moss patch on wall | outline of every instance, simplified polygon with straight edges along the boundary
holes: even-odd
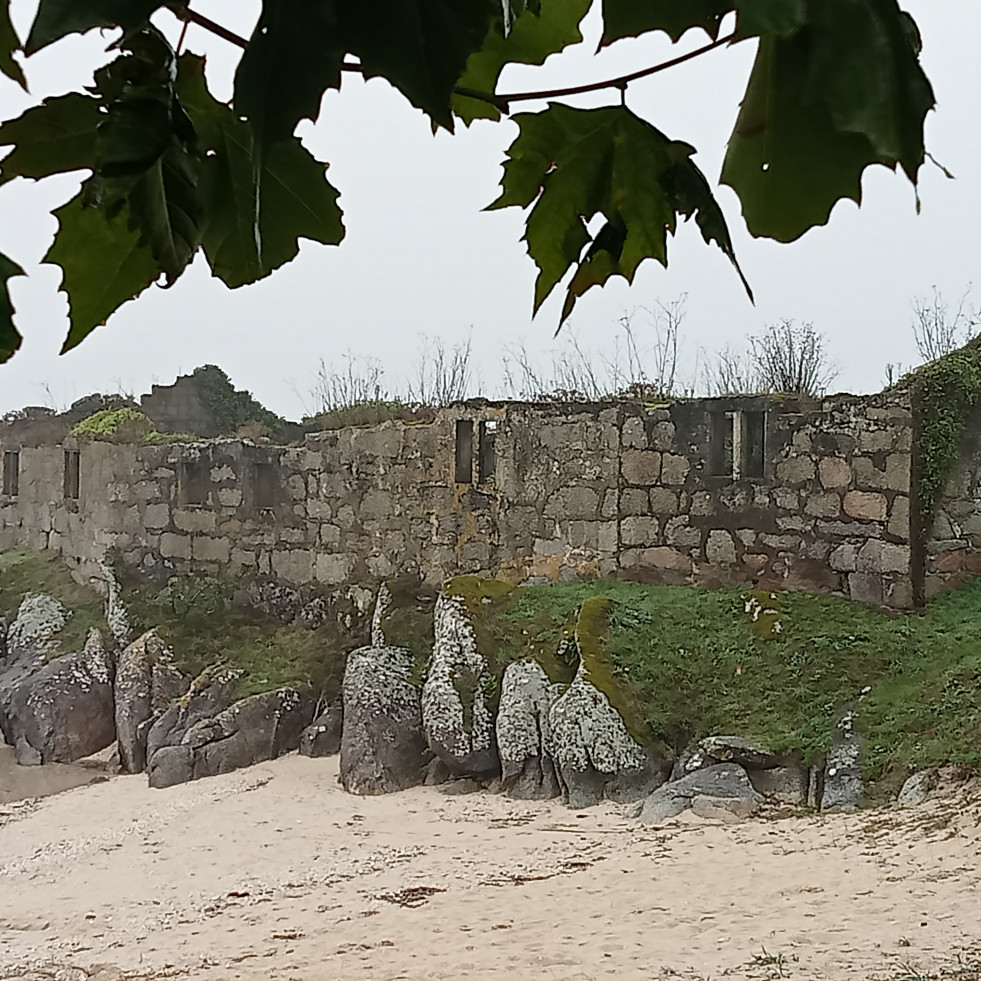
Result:
[[[966,422],[972,412],[981,402],[981,337],[962,348],[923,366],[904,378],[899,384],[908,386],[919,424],[919,470],[916,490],[919,504],[918,522],[923,536],[928,535],[947,481],[960,452]]]

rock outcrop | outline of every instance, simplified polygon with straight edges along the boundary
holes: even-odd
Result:
[[[609,599],[595,596],[582,604],[572,640],[579,662],[574,680],[552,703],[549,715],[548,751],[554,761],[563,796],[572,809],[592,806],[604,798],[618,803],[630,803],[649,794],[664,782],[666,776],[664,762],[651,750],[641,746],[631,733],[619,709],[612,704],[610,697],[593,682],[592,677],[606,672],[609,681],[609,667],[600,661],[601,638],[606,636]]]
[[[299,754],[311,757],[324,757],[339,754],[343,729],[343,704],[339,702],[325,709],[301,734],[298,749]]]
[[[258,694],[233,702],[231,697],[235,679],[220,673],[212,680],[195,688],[182,700],[165,711],[150,729],[147,741],[147,770],[150,787],[159,788],[228,772],[274,758],[298,746],[301,732],[310,722],[313,712],[313,697],[288,688]]]
[[[553,762],[548,749],[550,742],[549,714],[552,702],[557,695],[553,691],[546,673],[536,661],[525,660],[512,663],[504,672],[496,727],[496,735],[501,764],[502,787],[511,798],[529,800],[559,797],[560,789]]]
[[[137,773],[145,770],[147,739],[150,727],[172,702],[187,691],[190,680],[174,666],[171,653],[155,631],[149,631],[128,646],[118,658],[114,688],[115,700],[115,721],[122,772]]]
[[[29,593],[23,598],[16,615],[4,631],[3,643],[0,648],[0,727],[9,745],[15,745],[15,738],[8,725],[10,699],[14,690],[35,672],[43,667],[48,659],[57,654],[56,635],[67,623],[72,614],[57,600],[44,594]]]
[[[419,689],[412,684],[413,660],[409,650],[392,647],[363,647],[348,656],[343,683],[343,726],[340,750],[340,782],[345,790],[356,794],[371,795],[395,792],[423,782],[425,768],[431,757],[423,728]]]
[[[26,765],[55,762],[70,763],[106,748],[115,740],[113,701],[113,662],[98,630],[92,629],[82,652],[56,657],[30,673],[11,688],[4,709],[6,738],[15,748],[17,762]],[[14,651],[27,649],[24,644],[37,643],[39,635],[28,641],[22,633],[15,637]]]
[[[639,818],[643,824],[660,824],[690,808],[703,817],[747,817],[757,811],[762,799],[750,782],[745,770],[736,763],[720,763],[694,772],[683,778],[663,785],[629,810],[627,816]]]
[[[497,750],[494,717],[488,695],[496,684],[485,657],[478,649],[476,633],[464,600],[451,594],[441,593],[436,603],[434,623],[434,645],[428,673],[422,692],[423,723],[429,746],[454,775],[489,778],[499,774],[500,766]],[[475,580],[476,602],[481,602],[480,580]]]
[[[860,767],[860,758],[863,739],[856,728],[857,702],[845,706],[840,712],[833,731],[825,767],[821,811],[854,811],[860,806],[864,791]]]
[[[702,751],[708,756],[720,762],[731,762],[736,763],[748,769],[761,770],[771,769],[780,765],[781,761],[778,756],[742,737],[733,735],[713,735],[702,740],[699,745]]]

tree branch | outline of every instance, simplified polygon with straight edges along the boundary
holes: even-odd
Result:
[[[736,40],[736,31],[692,51],[641,70],[605,80],[575,86],[536,91],[496,94],[465,87],[457,87],[453,90],[456,95],[489,103],[505,114],[509,114],[511,103],[543,100],[609,89],[618,89],[623,96],[630,83],[684,63],[717,48]],[[248,40],[184,5],[176,3],[168,7],[173,14],[186,23],[191,23],[244,50],[248,45]],[[363,68],[356,63],[345,62],[341,66],[342,71],[361,73]]]

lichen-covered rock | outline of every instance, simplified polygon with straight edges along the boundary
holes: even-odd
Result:
[[[121,586],[108,558],[104,557],[97,562],[106,587],[105,608],[105,616],[110,633],[118,647],[124,647],[129,643],[131,628],[128,612],[123,602]]]
[[[750,768],[762,770],[779,766],[781,762],[780,758],[763,748],[742,737],[734,735],[714,735],[703,739],[699,745],[704,752],[721,762],[732,762]]]
[[[721,761],[705,751],[699,744],[687,748],[677,756],[672,766],[669,781],[674,781],[682,779],[686,776],[699,770],[716,765]]]
[[[311,757],[324,757],[339,754],[343,728],[343,706],[340,701],[329,707],[318,716],[301,733],[298,749],[299,754]]]
[[[411,682],[413,659],[408,650],[391,647],[364,647],[353,652],[348,656],[343,683],[343,726],[340,753],[340,783],[350,793],[365,795],[389,793],[417,785],[422,782],[425,768],[431,757],[423,729],[419,690]]]
[[[461,598],[441,593],[437,600],[434,619],[434,647],[422,695],[423,724],[430,748],[448,767],[454,775],[487,778],[497,775],[500,770],[493,713],[487,697],[494,687],[495,680],[489,670],[486,658],[478,650],[476,635],[465,605]]]
[[[736,800],[744,802],[737,808],[726,805],[726,809],[731,813],[739,812],[744,816],[755,811],[762,799],[750,782],[745,770],[734,763],[722,763],[693,772],[680,780],[667,783],[660,787],[628,811],[628,816],[639,818],[643,824],[659,824],[691,807],[696,798],[709,798],[712,804],[706,803],[705,808],[714,807],[718,809],[720,800]]]
[[[561,786],[569,806],[576,809],[594,805],[604,798],[621,802],[630,802],[648,794],[664,781],[664,777],[649,755],[630,735],[623,720],[604,693],[587,680],[584,667],[581,663],[574,681],[552,704],[549,714],[549,731],[547,749],[555,764]]]
[[[44,667],[47,660],[58,653],[56,635],[66,625],[72,614],[57,600],[45,594],[28,593],[22,601],[16,615],[9,624],[4,624],[2,643],[0,643],[0,730],[10,745],[15,745],[16,738],[8,723],[11,696],[14,690],[34,673]],[[32,756],[25,745],[25,760]]]
[[[863,739],[856,727],[857,703],[850,703],[841,710],[835,725],[825,767],[821,811],[848,811],[855,810],[861,805],[864,789],[860,768],[860,758]]]
[[[190,681],[173,664],[172,654],[155,631],[149,631],[128,646],[119,657],[115,676],[115,719],[120,761],[123,772],[134,773],[142,772],[146,765],[146,749],[148,732],[153,723],[170,705],[173,701],[187,691]]]
[[[526,660],[512,663],[504,672],[496,727],[497,741],[501,764],[502,788],[514,799],[548,799],[559,796],[560,790],[553,762],[546,747],[550,741],[549,712],[554,695],[546,673],[537,662]]]
[[[26,653],[36,654],[41,660],[50,653],[55,635],[65,626],[72,615],[58,600],[45,594],[27,593],[22,601],[17,614],[7,631],[7,658],[15,660]]]
[[[913,807],[922,803],[927,799],[934,782],[933,774],[929,771],[921,771],[912,775],[904,782],[897,799],[897,805],[901,807]]]
[[[115,739],[113,700],[113,663],[98,630],[93,629],[89,634],[83,651],[55,658],[27,676],[10,691],[6,712],[7,739],[14,745],[17,762],[28,765],[38,763],[69,763],[97,752],[110,745]]]
[[[297,748],[302,730],[310,723],[314,706],[312,696],[286,688],[253,695],[211,712],[206,711],[206,700],[200,696],[190,701],[181,715],[178,704],[178,715],[174,722],[148,741],[148,773],[150,787],[161,788],[177,783],[225,773],[271,759]],[[210,700],[211,707],[217,708],[223,699],[219,693]],[[158,730],[155,724],[150,736]]]

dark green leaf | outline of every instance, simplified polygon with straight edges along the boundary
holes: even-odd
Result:
[[[877,162],[893,168],[900,163],[913,182],[924,159],[923,132],[924,117],[933,104],[933,93],[917,61],[904,16],[892,0],[822,0],[813,23],[788,39],[763,38],[728,149],[721,179],[738,193],[750,233],[789,243],[814,226],[826,223],[836,202],[844,197],[861,202],[861,176],[866,167]]]
[[[579,26],[591,4],[591,0],[542,0],[538,13],[528,8],[513,18],[509,32],[505,35],[503,18],[493,25],[481,49],[470,56],[465,71],[458,81],[458,86],[493,94],[504,66],[509,63],[542,65],[548,56],[582,40]],[[489,102],[457,95],[453,100],[453,111],[468,124],[477,118],[500,119],[500,111]]]
[[[26,53],[30,55],[51,43],[69,34],[85,32],[93,28],[119,26],[129,29],[143,26],[153,11],[163,5],[164,0],[41,0],[25,46]]]
[[[638,36],[646,32],[658,30],[666,32],[675,42],[689,29],[697,27],[707,32],[713,39],[717,37],[720,24],[725,14],[733,9],[735,0],[603,0],[604,27],[602,44],[607,45],[618,39]]]
[[[205,85],[202,59],[187,54],[181,58],[178,83],[181,101],[191,118],[204,152],[202,182],[207,218],[202,237],[203,248],[214,273],[232,288],[259,280],[297,255],[300,237],[332,245],[340,242],[344,234],[336,191],[325,179],[326,165],[315,160],[295,137],[273,143],[258,154],[248,125],[240,121],[230,109],[213,98]]]
[[[0,162],[0,184],[18,176],[39,179],[58,173],[95,168],[95,130],[104,117],[99,113],[99,100],[75,93],[48,99],[40,105],[28,110],[19,117],[0,125],[0,146],[13,146],[14,150]]]
[[[81,193],[53,213],[60,223],[55,239],[43,261],[62,266],[64,274],[61,288],[69,297],[71,329],[63,347],[63,352],[75,347],[97,326],[104,323],[122,303],[137,296],[159,276],[158,266],[149,248],[140,242],[139,233],[130,229],[128,209],[124,206],[110,219],[102,209],[85,207]]]
[[[653,257],[667,266],[667,234],[676,230],[676,214],[694,215],[706,241],[715,241],[735,265],[735,259],[725,222],[704,177],[691,160],[694,148],[672,140],[624,107],[581,110],[553,103],[544,113],[514,116],[521,133],[508,152],[502,195],[490,208],[532,205],[525,236],[530,254],[541,271],[536,284],[535,311],[573,264],[578,266],[568,289],[562,316],[565,320],[579,295],[617,274],[631,282],[642,260]],[[588,231],[588,222],[600,213],[607,221],[594,239]]]
[[[15,276],[23,275],[23,270],[5,255],[0,252],[0,364],[6,362],[17,351],[21,344],[22,338],[14,326],[13,319],[14,309],[9,290],[9,279]]]
[[[807,16],[807,0],[603,0],[604,30],[601,44],[606,45],[625,37],[634,37],[650,31],[664,31],[676,42],[688,29],[701,28],[714,39],[718,37],[720,26],[725,14],[737,11],[737,34],[741,37],[772,34],[789,35],[803,25]]]
[[[260,142],[265,143],[290,137],[301,118],[315,119],[319,112],[321,99],[326,89],[339,87],[344,48],[336,0],[264,0],[260,19],[236,71],[234,104],[236,111],[248,117]]]
[[[26,91],[28,86],[20,65],[12,58],[13,53],[21,50],[21,45],[10,19],[9,12],[10,0],[0,0],[0,73],[15,81]]]
[[[480,49],[488,33],[496,5],[486,0],[375,0],[371,4],[360,0],[343,0],[342,21],[349,51],[358,56],[365,77],[383,76],[403,93],[411,103],[426,112],[436,124],[452,130],[453,120],[450,105],[454,87],[464,70],[471,55]]]

